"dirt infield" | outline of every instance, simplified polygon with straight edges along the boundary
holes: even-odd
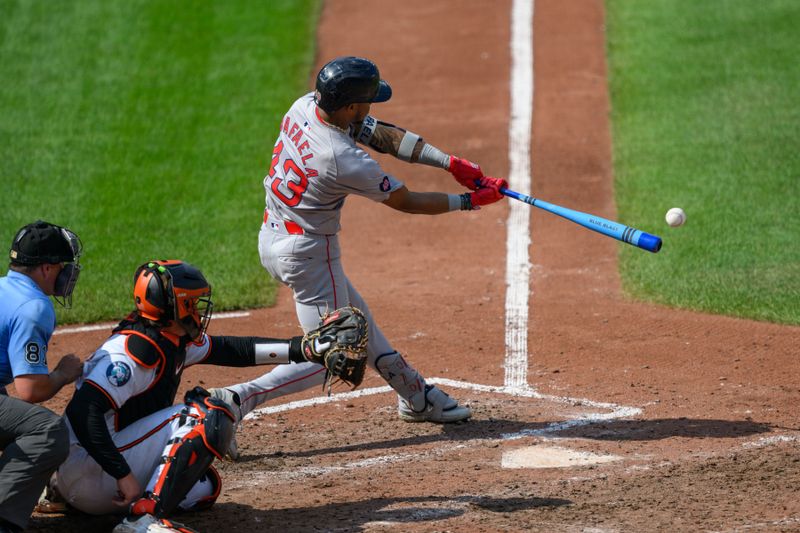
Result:
[[[531,276],[526,389],[504,389],[507,204],[437,217],[408,216],[354,197],[344,210],[342,242],[347,271],[393,343],[427,376],[474,409],[470,423],[446,426],[402,423],[395,415],[395,398],[372,373],[362,386],[363,394],[312,406],[320,390],[306,393],[245,422],[239,437],[242,460],[221,464],[224,492],[214,509],[180,518],[201,531],[800,531],[800,431],[797,420],[800,329],[698,314],[628,301],[621,293],[616,264],[616,242],[535,210],[531,214]],[[392,101],[372,108],[374,115],[421,133],[433,144],[479,161],[489,175],[508,175],[511,1],[379,1],[327,1],[321,18],[318,64],[335,55],[354,54],[372,57],[395,89]],[[538,0],[535,5],[532,188],[537,196],[613,219],[615,215],[605,73],[602,1]],[[298,332],[290,295],[283,290],[276,307],[252,312],[248,318],[216,320],[211,332],[289,336]],[[415,190],[459,191],[448,173],[380,158],[381,163]],[[31,531],[103,531],[112,528],[114,520],[71,515],[34,515]],[[253,378],[259,370],[193,367],[186,372],[183,387],[217,386]],[[51,360],[72,350],[84,356],[107,335],[107,331],[54,336]],[[66,391],[48,405],[63,411]],[[257,212],[252,230],[256,247]]]

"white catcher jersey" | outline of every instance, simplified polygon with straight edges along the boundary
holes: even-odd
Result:
[[[296,100],[283,118],[278,139],[275,144],[268,175],[264,179],[267,209],[273,217],[293,222],[310,234],[333,235],[339,231],[341,209],[348,194],[357,194],[379,202],[386,200],[392,192],[402,187],[403,183],[382,170],[379,164],[355,142],[355,132],[352,126],[345,131],[324,122],[320,116],[312,92]]]
[[[115,408],[119,408],[134,396],[145,393],[155,382],[158,377],[156,368],[149,368],[142,365],[128,353],[125,346],[126,334],[114,334],[84,362],[83,375],[76,381],[76,389],[91,384],[102,391],[104,395],[112,401]],[[202,362],[208,355],[210,350],[210,341],[205,333],[197,343],[189,343],[186,348],[184,368]],[[115,411],[108,411],[106,415],[106,423],[112,438],[117,434]],[[75,435],[71,433],[72,444],[78,441]]]

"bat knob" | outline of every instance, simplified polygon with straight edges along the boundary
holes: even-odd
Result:
[[[637,247],[644,249],[651,252],[656,253],[661,249],[662,245],[662,240],[660,237],[643,232],[639,237],[638,241],[636,244]]]

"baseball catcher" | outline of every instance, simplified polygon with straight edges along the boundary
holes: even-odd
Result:
[[[221,478],[211,463],[229,450],[240,409],[198,387],[186,393],[182,403],[174,404],[184,368],[196,364],[243,366],[313,362],[323,365],[332,380],[341,380],[355,387],[361,382],[366,362],[367,325],[363,313],[353,308],[337,309],[323,319],[319,327],[293,339],[207,335],[206,330],[212,315],[211,287],[199,269],[179,260],[146,262],[135,271],[133,293],[136,309],[116,327],[101,347],[85,362],[83,376],[76,382],[76,392],[65,410],[70,436],[70,455],[58,470],[52,490],[73,507],[90,514],[128,513],[114,533],[154,531],[192,531],[168,519],[174,512],[207,508],[214,503],[221,491]]]

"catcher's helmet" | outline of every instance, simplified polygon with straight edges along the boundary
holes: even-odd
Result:
[[[373,62],[359,57],[348,56],[334,59],[321,68],[317,76],[315,100],[318,106],[327,112],[332,112],[348,104],[369,102],[374,103],[388,101],[392,95],[391,87],[385,81],[381,80],[379,70]]]
[[[82,251],[81,241],[75,233],[66,228],[40,220],[20,228],[14,238],[9,251],[9,257],[12,264],[27,266],[34,266],[44,264],[64,264],[56,279],[53,295],[56,301],[67,308],[71,307],[72,293],[77,282],[81,268],[79,261]]]
[[[139,315],[163,326],[167,325],[172,321],[180,323],[194,341],[205,331],[211,318],[213,306],[211,299],[211,287],[199,269],[187,263],[177,260],[158,260],[142,264],[134,273],[134,299]]]

